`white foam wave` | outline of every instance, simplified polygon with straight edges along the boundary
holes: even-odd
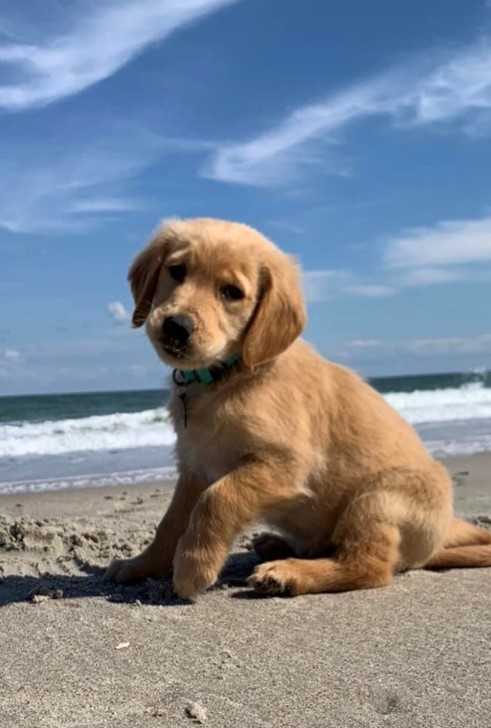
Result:
[[[485,388],[481,383],[465,384],[459,388],[449,388],[425,391],[417,390],[410,393],[395,392],[384,395],[389,404],[397,410],[409,423],[416,424],[485,419],[491,418],[491,388]]]
[[[134,413],[119,413],[108,415],[34,423],[28,422],[0,426],[0,458],[14,458],[32,455],[58,455],[67,453],[86,452],[117,451],[135,448],[172,446],[175,438],[167,409],[160,408]],[[409,393],[394,392],[384,395],[387,401],[406,419],[413,424],[438,423],[491,419],[491,388],[486,388],[479,382],[460,387],[426,391],[419,390]]]
[[[466,439],[452,440],[435,440],[425,441],[426,448],[434,458],[444,458],[458,456],[469,456],[485,452],[491,452],[491,435],[487,435],[465,440]]]
[[[76,452],[104,451],[157,446],[172,445],[175,437],[169,418],[169,413],[165,408],[134,413],[118,413],[110,415],[92,416],[84,418],[32,423],[26,422],[21,424],[0,426],[0,457],[16,457],[30,455],[52,455]]]

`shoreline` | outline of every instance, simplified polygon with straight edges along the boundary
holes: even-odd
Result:
[[[151,477],[155,470],[148,470],[149,478],[141,481],[99,485],[99,480],[103,480],[108,476],[98,475],[55,479],[61,482],[84,480],[88,484],[83,486],[55,488],[44,490],[22,490],[15,492],[0,492],[0,514],[5,508],[10,515],[15,515],[15,504],[20,503],[24,509],[32,508],[35,513],[41,512],[37,503],[38,499],[46,499],[41,510],[47,513],[52,509],[58,513],[69,516],[71,512],[69,504],[73,504],[74,512],[85,497],[98,501],[109,496],[119,497],[124,493],[149,493],[160,488],[170,493],[176,482],[176,477],[168,477],[174,468],[161,468],[167,472],[163,478]],[[468,492],[465,499],[460,498],[461,488],[465,485],[472,490],[485,489],[488,483],[491,493],[491,451],[467,455],[461,455],[436,459],[446,467],[453,479],[456,504],[465,500],[464,509],[471,514],[476,504]],[[472,467],[472,479],[468,478]]]

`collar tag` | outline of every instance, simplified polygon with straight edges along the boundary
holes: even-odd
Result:
[[[175,369],[172,375],[173,380],[176,386],[177,395],[180,401],[182,406],[184,427],[187,428],[187,384],[182,378],[179,382],[179,374],[183,374],[179,370]]]

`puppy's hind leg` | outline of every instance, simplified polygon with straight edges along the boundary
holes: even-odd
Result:
[[[258,566],[248,582],[257,592],[263,594],[293,596],[310,593],[335,592],[374,588],[391,585],[397,564],[399,535],[397,527],[387,526],[378,534],[377,543],[366,544],[365,548],[348,556],[341,552],[333,558],[311,560],[290,558],[285,560],[266,563]]]
[[[491,544],[485,545],[473,545],[445,548],[436,553],[425,565],[425,569],[435,570],[457,568],[474,568],[491,567]]]
[[[312,560],[291,558],[259,565],[249,579],[249,583],[257,592],[262,594],[295,596],[299,594],[346,591],[381,587],[391,584],[400,561],[399,549],[401,538],[399,527],[389,513],[383,511],[387,501],[386,493],[372,492],[358,497],[347,509],[339,521],[333,539],[337,546],[333,558],[321,558]]]
[[[491,544],[491,530],[483,528],[457,518],[455,518],[451,521],[449,532],[444,543],[445,548],[476,545]]]

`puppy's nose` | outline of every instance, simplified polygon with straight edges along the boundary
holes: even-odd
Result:
[[[164,319],[162,326],[162,332],[164,340],[174,346],[180,348],[184,347],[187,344],[188,340],[194,329],[192,321],[184,316],[171,316]]]

